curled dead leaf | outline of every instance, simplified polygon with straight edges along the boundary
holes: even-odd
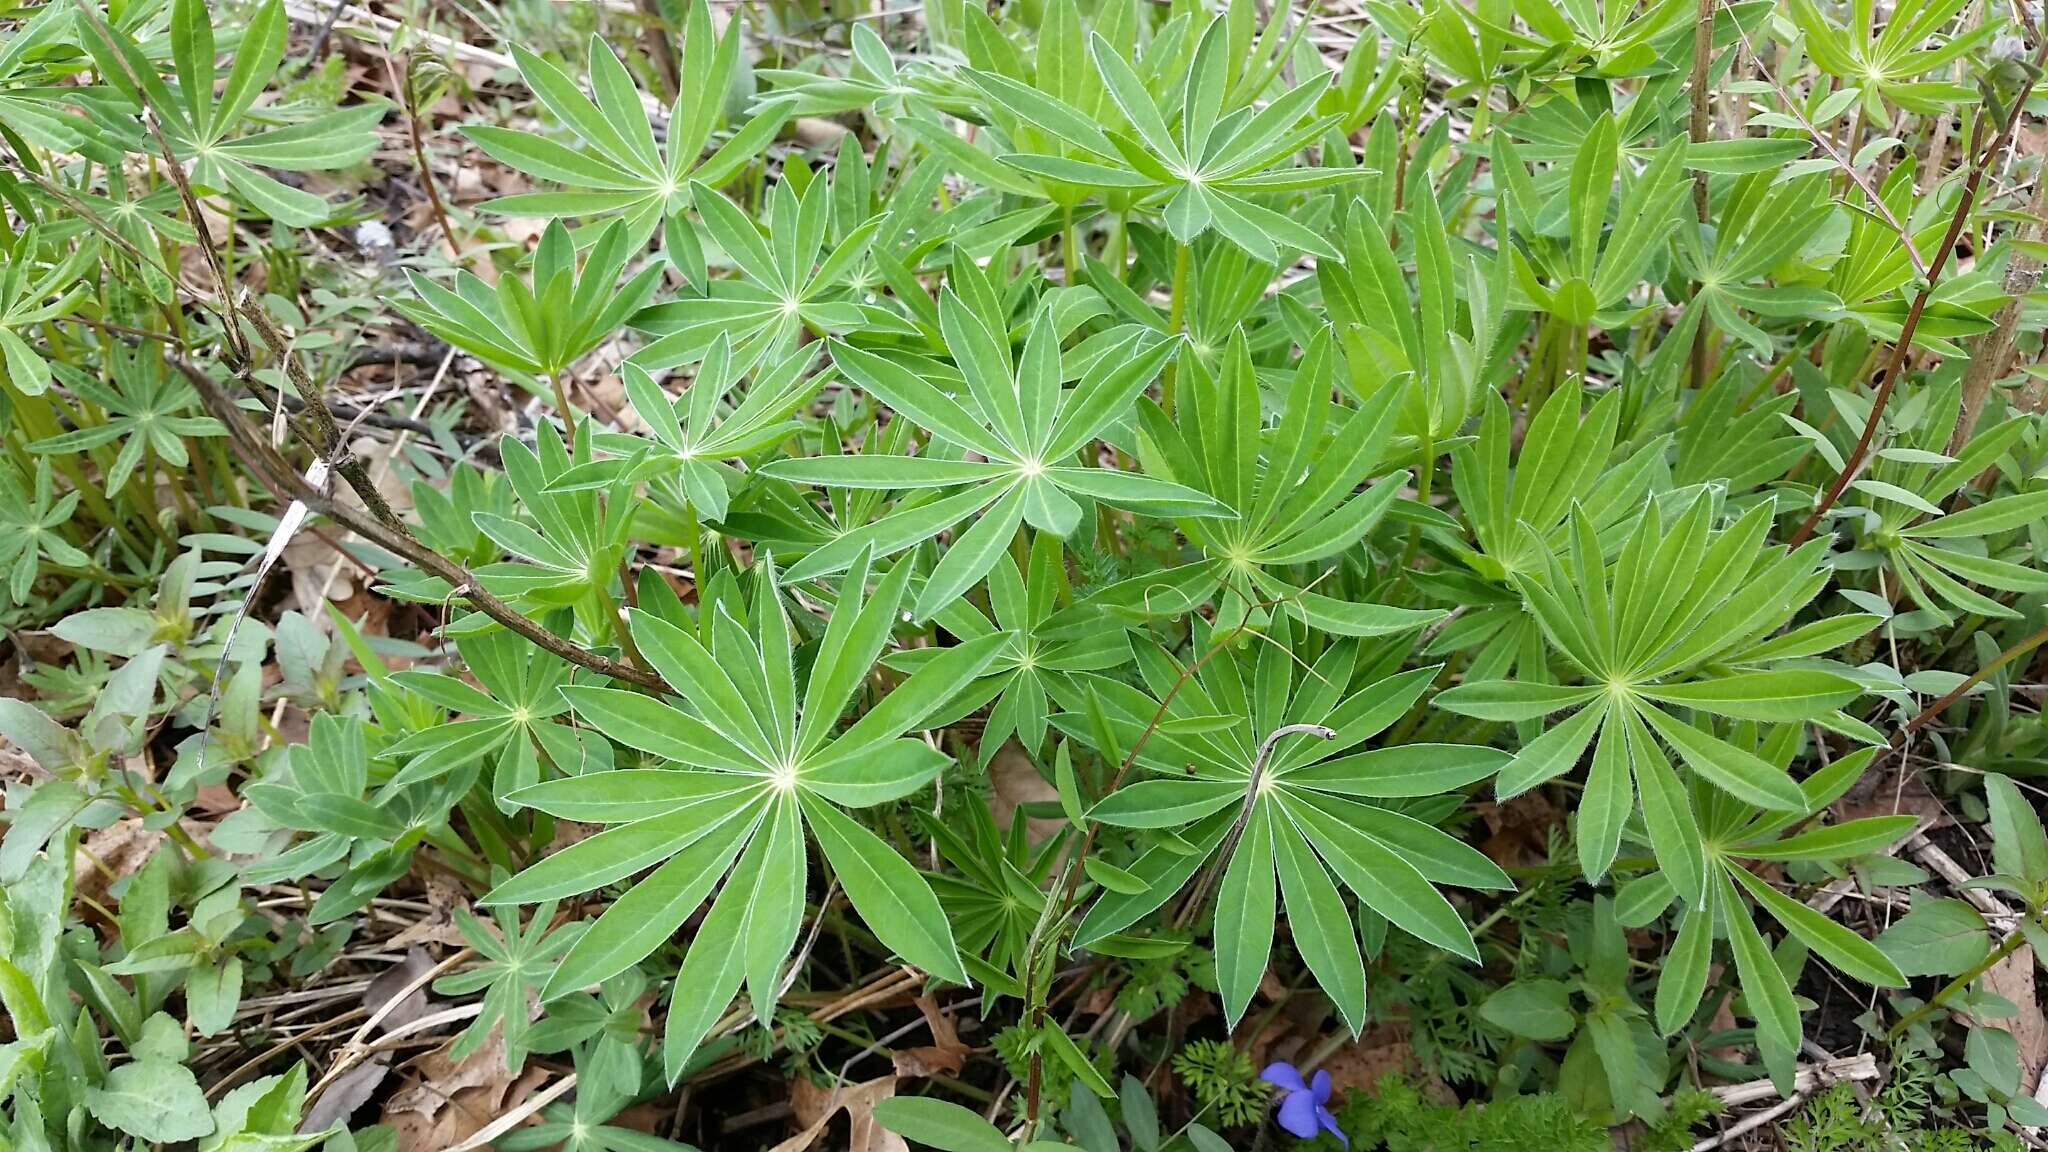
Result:
[[[847,1152],[909,1152],[909,1146],[902,1138],[881,1127],[873,1118],[873,1110],[878,1103],[894,1096],[898,1077],[891,1075],[857,1084],[818,1086],[800,1078],[792,1084],[792,1109],[799,1123],[805,1125],[797,1134],[774,1146],[769,1152],[805,1152],[815,1144],[838,1111],[846,1112],[849,1126]]]

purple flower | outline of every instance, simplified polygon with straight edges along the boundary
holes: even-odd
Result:
[[[1310,1083],[1304,1083],[1300,1070],[1287,1062],[1276,1062],[1263,1069],[1261,1079],[1280,1088],[1284,1094],[1278,1110],[1277,1119],[1282,1128],[1298,1138],[1310,1139],[1321,1130],[1329,1131],[1348,1150],[1348,1139],[1338,1127],[1334,1116],[1326,1106],[1332,1094],[1331,1078],[1326,1070],[1316,1070]]]

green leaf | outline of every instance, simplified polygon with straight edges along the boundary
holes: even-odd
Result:
[[[1671,717],[1657,708],[1638,705],[1636,711],[1671,745],[1691,768],[1716,786],[1738,798],[1762,807],[1781,811],[1804,812],[1805,796],[1788,774],[1752,754]]]
[[[720,876],[724,874],[755,827],[756,820],[730,820],[672,856],[607,907],[597,920],[581,933],[549,976],[540,996],[544,1002],[615,977],[654,952],[700,905]]]
[[[1906,979],[1897,966],[1874,944],[1816,910],[1785,895],[1744,869],[1730,867],[1728,871],[1762,907],[1812,950],[1844,973],[1864,982],[1880,987],[1904,987]]]
[[[185,991],[188,1020],[199,1035],[211,1037],[226,1029],[240,1003],[243,979],[243,963],[241,957],[230,955],[213,964],[194,968],[185,979]]]
[[[1434,700],[1438,705],[1459,714],[1491,721],[1514,722],[1534,719],[1593,700],[1602,692],[1599,687],[1577,687],[1517,681],[1498,680],[1457,685],[1439,694]]]
[[[1988,774],[1984,778],[1993,842],[1993,861],[1998,871],[2037,887],[2048,884],[2048,843],[2036,805],[2022,794],[2018,785],[2004,775]]]
[[[1340,795],[1380,798],[1426,797],[1453,791],[1499,772],[1508,760],[1506,752],[1479,745],[1445,744],[1410,744],[1376,749],[1337,758],[1277,774],[1291,787],[1308,788]]]
[[[1620,720],[1622,704],[1610,698],[1584,788],[1578,801],[1576,829],[1582,872],[1591,883],[1603,877],[1617,855],[1623,826],[1634,811],[1634,788],[1632,784],[1628,742]]]
[[[745,977],[752,908],[759,887],[767,837],[754,837],[705,915],[677,973],[663,1036],[663,1062],[666,1079],[672,1084],[679,1079],[709,1031],[726,1010]]]
[[[820,764],[806,764],[800,772],[801,786],[837,804],[855,808],[869,807],[910,796],[934,780],[951,759],[921,739],[900,738],[876,747],[858,748],[845,757]]]
[[[2004,1096],[2017,1096],[2021,1090],[2022,1070],[2017,1038],[2012,1031],[2000,1027],[1979,1026],[1970,1029],[1965,1042],[1965,1060],[1969,1068],[1980,1076],[1989,1087]]]
[[[1717,174],[1740,174],[1778,170],[1805,155],[1812,148],[1808,139],[1776,138],[1738,138],[1690,142],[1685,151],[1683,165],[1695,171]]]
[[[1015,1152],[1002,1132],[973,1112],[959,1105],[927,1097],[895,1096],[877,1103],[873,1110],[874,1120],[883,1127],[907,1139],[943,1152]]]
[[[1708,896],[1706,851],[1690,793],[1633,709],[1625,714],[1627,738],[1638,795],[1654,853],[1671,888],[1692,908],[1704,907]]]
[[[1758,845],[1729,849],[1731,854],[1749,858],[1771,860],[1844,860],[1886,849],[1907,835],[1918,822],[1910,813],[1890,816],[1869,817],[1813,829],[1801,834]]]
[[[1047,1019],[1041,1033],[1045,1047],[1065,1065],[1079,1083],[1100,1098],[1108,1099],[1115,1095],[1107,1081],[1072,1038],[1053,1020]]]
[[[95,1119],[109,1127],[150,1142],[171,1142],[196,1139],[209,1135],[215,1127],[206,1099],[192,1071],[180,1064],[161,1059],[145,1058],[112,1068],[102,1085],[85,1088],[84,1103]]]
[[[1962,899],[1940,898],[1915,901],[1911,910],[1877,937],[1875,944],[1907,976],[1951,976],[1970,969],[1990,954],[1991,944],[1986,924],[1980,912]]]
[[[1607,709],[1587,706],[1528,742],[1501,771],[1496,782],[1497,793],[1502,800],[1510,799],[1566,772],[1574,767],[1601,724]]]
[[[1351,916],[1327,870],[1295,827],[1286,824],[1275,829],[1277,871],[1287,913],[1289,932],[1312,974],[1355,1037],[1364,1029],[1367,991],[1366,974]]]
[[[2048,515],[2048,489],[2036,492],[2016,494],[1995,498],[1982,504],[1904,529],[1900,534],[1917,539],[1940,539],[1987,536],[2038,522]]]
[[[1477,949],[1462,918],[1416,866],[1374,838],[1307,804],[1288,804],[1289,813],[1303,829],[1324,860],[1355,895],[1390,922],[1422,940],[1477,962]]]
[[[1232,851],[1216,896],[1215,951],[1217,978],[1227,1022],[1234,1028],[1243,1015],[1268,965],[1277,915],[1273,833],[1270,812],[1262,805],[1252,812],[1237,847]]]
[[[1735,718],[1767,722],[1798,722],[1810,720],[1844,706],[1862,692],[1859,685],[1845,677],[1826,672],[1785,670],[1738,673],[1720,678],[1665,685],[1647,685],[1636,689],[1642,696],[1665,703]]]
[[[540,859],[516,875],[492,888],[481,900],[487,904],[533,903],[576,895],[612,883],[665,860],[704,838],[722,826],[741,817],[757,797],[734,791],[700,805],[612,827]]]
[[[1715,931],[1714,889],[1709,888],[1706,906],[1684,909],[1679,918],[1676,938],[1665,960],[1664,970],[1656,988],[1655,1011],[1659,1033],[1668,1037],[1684,1028],[1698,1008],[1709,976]]]
[[[563,819],[597,823],[622,824],[666,814],[731,794],[746,786],[746,782],[726,773],[656,769],[621,769],[542,782],[516,790],[508,798],[520,806],[535,809]],[[674,710],[648,701],[649,705],[674,715]]]
[[[1798,1011],[1790,984],[1756,927],[1747,906],[1737,899],[1724,867],[1718,881],[1720,903],[1727,910],[1726,921],[1741,986],[1751,1015],[1755,1017],[1760,1034],[1782,1050],[1797,1050],[1800,1033]]]
[[[1172,780],[1160,779],[1126,784],[1099,801],[1088,813],[1090,819],[1115,826],[1139,828],[1177,828],[1219,811],[1244,797],[1244,786],[1238,783],[1201,780]]]
[[[905,858],[870,831],[821,800],[805,795],[801,800],[808,824],[856,911],[879,940],[911,964],[939,978],[960,984],[968,983],[947,916],[925,880]]]
[[[1517,981],[1496,991],[1481,1005],[1480,1014],[1488,1021],[1514,1035],[1540,1041],[1560,1041],[1571,1035],[1577,1025],[1566,987],[1556,980],[1539,978]]]
[[[1142,894],[1148,887],[1147,881],[1091,855],[1083,861],[1084,870],[1090,879],[1107,890],[1128,895]]]

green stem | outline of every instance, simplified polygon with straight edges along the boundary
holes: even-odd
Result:
[[[1548,361],[1550,344],[1553,342],[1555,327],[1547,318],[1537,326],[1536,337],[1523,370],[1509,383],[1506,401],[1511,410],[1528,402],[1533,410],[1534,392],[1538,386],[1533,382],[1533,374]],[[1525,385],[1531,395],[1524,397]]]
[[[1423,419],[1421,435],[1421,460],[1417,484],[1417,500],[1426,509],[1430,504],[1436,454],[1433,435],[1434,404],[1430,403]],[[1403,578],[1409,574],[1419,548],[1421,524],[1411,524],[1401,564]]]
[[[574,433],[575,413],[570,404],[566,390],[559,373],[542,375],[541,379],[550,387],[559,415],[573,438]]]
[[[701,530],[696,509],[693,502],[685,501],[684,506],[685,533],[687,541],[687,551],[693,588],[698,589],[701,605],[701,590],[704,579],[701,564]]]
[[[1171,289],[1168,323],[1169,332],[1177,335],[1184,332],[1186,286],[1190,262],[1190,247],[1186,244],[1177,242]],[[1169,359],[1164,369],[1161,398],[1161,407],[1167,417],[1173,417],[1175,406],[1176,360]]]
[[[634,643],[617,602],[611,595],[608,587],[600,586],[594,589],[600,610],[604,615],[615,640],[628,663],[643,670],[649,667]]]
[[[1071,287],[1085,282],[1083,255],[1078,245],[1073,209],[1071,205],[1062,205],[1062,225],[1061,256],[1065,285]]]

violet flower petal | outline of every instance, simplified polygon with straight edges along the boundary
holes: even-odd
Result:
[[[1308,1090],[1299,1070],[1289,1063],[1283,1061],[1270,1064],[1261,1072],[1261,1079],[1277,1086],[1286,1092],[1302,1092]]]
[[[1311,1094],[1306,1091],[1289,1092],[1278,1110],[1277,1118],[1281,1127],[1298,1138],[1307,1139],[1316,1135],[1320,1125],[1319,1110]]]

